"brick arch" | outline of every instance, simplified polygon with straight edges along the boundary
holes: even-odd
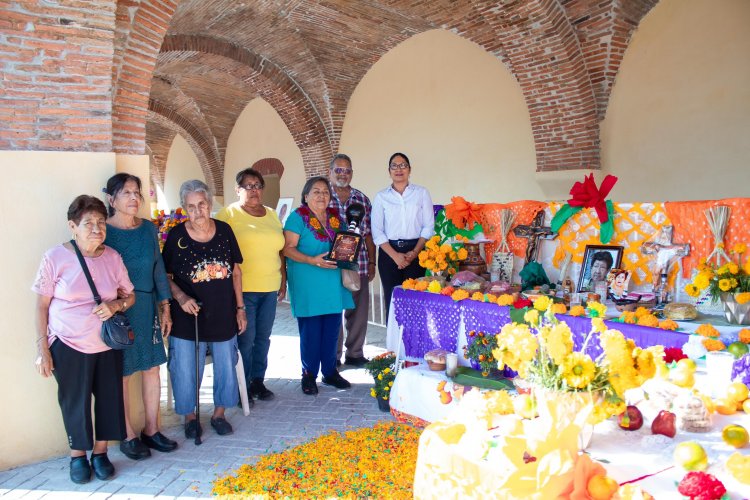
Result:
[[[213,55],[239,63],[251,70],[253,78],[261,80],[267,85],[260,84],[257,93],[274,107],[288,128],[301,152],[305,170],[310,176],[324,171],[333,150],[331,137],[333,132],[329,130],[320,112],[310,97],[300,85],[284,71],[271,61],[248,49],[214,37],[191,35],[170,35],[165,37],[161,52],[196,52]]]
[[[157,56],[170,22],[175,12],[179,0],[141,0],[137,2],[130,0],[117,0],[115,14],[114,52],[112,70],[112,149],[118,153],[143,154],[145,150],[146,122],[152,73],[155,67]]]
[[[223,182],[217,183],[215,174],[217,170],[220,160],[218,153],[211,145],[210,140],[206,137],[185,118],[166,105],[150,99],[148,103],[148,119],[156,122],[162,126],[176,131],[182,135],[191,147],[198,158],[208,185],[214,193],[223,192]]]
[[[282,176],[284,171],[284,167],[282,163],[279,159],[275,158],[264,158],[257,161],[253,164],[251,168],[255,169],[263,175],[267,175],[276,174],[280,179]]]

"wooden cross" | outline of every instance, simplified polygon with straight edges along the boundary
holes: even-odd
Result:
[[[552,232],[550,227],[543,225],[545,215],[544,210],[538,211],[530,225],[517,225],[513,230],[515,237],[524,238],[528,239],[525,257],[526,264],[537,259],[539,248],[539,240],[542,239],[550,240],[556,237],[557,233]]]
[[[656,255],[656,268],[657,274],[667,273],[672,262],[681,257],[689,255],[690,249],[689,243],[681,244],[672,242],[674,226],[663,226],[652,241],[642,243],[641,250],[644,255]]]

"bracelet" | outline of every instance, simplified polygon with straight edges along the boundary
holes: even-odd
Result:
[[[244,310],[247,308],[244,306],[237,306],[237,309],[240,310]]]

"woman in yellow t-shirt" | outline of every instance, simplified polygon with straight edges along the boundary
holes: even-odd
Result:
[[[286,277],[285,260],[280,254],[284,245],[284,238],[281,224],[275,211],[262,204],[264,181],[261,173],[250,167],[239,172],[236,177],[236,191],[240,200],[221,210],[215,218],[228,223],[234,232],[244,258],[241,268],[243,297],[248,323],[245,333],[238,337],[238,346],[242,357],[250,402],[255,398],[262,400],[272,400],[275,394],[264,386],[271,332],[276,312],[276,303],[284,298],[286,290]]]

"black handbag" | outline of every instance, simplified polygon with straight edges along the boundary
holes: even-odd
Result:
[[[135,336],[127,316],[121,312],[116,312],[113,316],[103,322],[101,332],[102,341],[109,347],[114,350],[123,350],[133,345]],[[81,252],[74,240],[69,240],[76,253],[97,305],[101,304],[101,298],[91,277],[89,270]]]

